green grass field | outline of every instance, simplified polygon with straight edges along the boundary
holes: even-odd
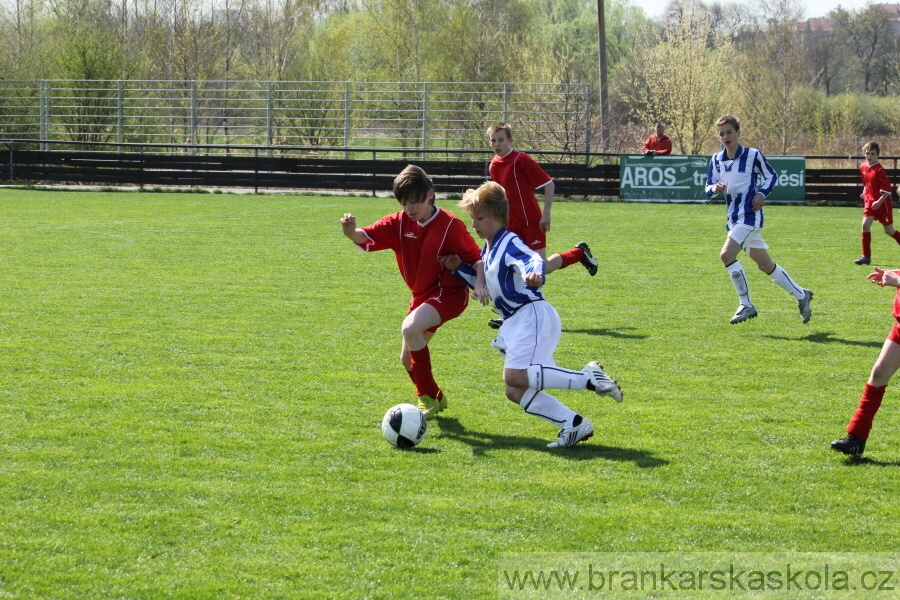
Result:
[[[557,202],[549,250],[558,251],[587,239],[601,263],[599,275],[590,279],[579,265],[550,276],[545,292],[564,320],[557,362],[574,369],[598,358],[626,391],[622,405],[586,392],[560,391],[558,397],[593,421],[595,437],[568,451],[547,450],[556,428],[525,413],[503,397],[501,356],[489,347],[491,310],[472,304],[464,315],[441,329],[431,344],[435,373],[451,402],[417,450],[396,451],[381,437],[380,420],[390,405],[413,400],[413,388],[399,364],[400,326],[409,296],[390,253],[362,254],[340,233],[339,218],[352,211],[363,225],[399,208],[391,198],[3,191],[0,204],[0,598],[497,598],[500,554],[540,552],[894,552],[900,530],[900,401],[890,387],[863,460],[851,461],[828,449],[829,442],[842,434],[891,323],[892,292],[867,283],[859,266],[859,209],[768,206],[765,236],[774,259],[814,294],[812,322],[801,324],[795,301],[742,256],[760,317],[737,327],[727,324],[738,302],[717,254],[725,236],[723,206]],[[875,262],[900,268],[900,248],[878,230],[873,241]]]

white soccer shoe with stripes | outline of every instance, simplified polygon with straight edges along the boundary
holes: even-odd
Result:
[[[623,401],[623,394],[616,381],[608,376],[603,369],[596,361],[591,361],[582,371],[588,375],[589,380],[588,389],[595,391],[598,395],[611,397],[617,402]]]
[[[578,443],[591,437],[594,433],[594,429],[588,420],[580,415],[576,415],[575,420],[579,423],[570,428],[561,429],[558,435],[557,441],[547,445],[548,448],[552,448],[571,447]]]

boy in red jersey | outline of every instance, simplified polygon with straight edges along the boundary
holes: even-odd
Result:
[[[865,449],[865,444],[871,430],[874,418],[882,402],[888,384],[893,375],[900,367],[900,271],[877,269],[866,278],[878,285],[898,288],[893,305],[893,315],[896,320],[871,371],[870,377],[865,385],[858,407],[847,428],[847,436],[832,442],[831,447],[835,450],[853,456],[861,456]]]
[[[420,167],[410,164],[394,180],[393,191],[403,210],[384,217],[368,227],[356,228],[356,217],[348,213],[341,218],[342,232],[363,251],[394,250],[401,275],[412,292],[408,313],[401,326],[403,339],[400,360],[415,386],[420,409],[428,420],[447,407],[447,399],[434,379],[428,344],[439,326],[461,314],[468,303],[468,286],[440,264],[440,257],[457,254],[462,261],[473,266],[479,276],[473,296],[479,299],[490,296],[485,284],[480,250],[462,221],[446,210],[436,207],[434,188],[430,179]]]
[[[880,147],[877,142],[872,141],[863,146],[866,162],[860,166],[860,173],[864,188],[861,198],[864,203],[864,208],[862,226],[862,255],[853,262],[858,265],[871,265],[871,234],[870,229],[874,219],[883,225],[884,232],[900,244],[900,233],[893,227],[891,186],[883,166],[879,163]]]
[[[551,211],[555,188],[553,180],[529,154],[512,149],[512,135],[510,126],[502,121],[489,126],[487,133],[494,156],[489,166],[489,172],[492,180],[504,187],[509,203],[509,222],[507,229],[517,235],[544,259],[547,274],[580,262],[592,277],[596,274],[598,265],[586,241],[579,242],[572,250],[546,257],[546,235],[551,226]],[[534,192],[541,189],[544,197],[544,210],[540,208]],[[488,324],[497,329],[502,323],[502,319],[491,319]]]

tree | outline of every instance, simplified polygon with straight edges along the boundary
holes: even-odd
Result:
[[[849,56],[846,41],[840,31],[833,24],[838,13],[844,10],[839,8],[830,13],[830,19],[821,19],[808,23],[804,31],[804,52],[806,56],[808,79],[814,87],[824,90],[827,97],[836,91],[842,89],[841,83],[847,68]]]
[[[633,116],[647,128],[660,121],[668,123],[668,132],[682,154],[699,154],[714,136],[713,122],[720,115],[733,75],[732,69],[722,66],[731,64],[731,44],[716,34],[709,14],[697,0],[682,0],[671,11],[659,43],[639,50],[627,70],[628,93],[623,94],[631,106]]]
[[[804,83],[798,75],[804,72],[805,60],[795,26],[802,15],[802,9],[795,0],[765,0],[760,3],[761,9],[752,27],[741,37],[735,73],[741,92],[739,99],[741,112],[749,123],[754,124],[758,136],[756,144],[765,151],[788,154],[798,139],[800,121],[798,95]]]
[[[877,76],[885,71],[884,67],[895,38],[889,16],[882,6],[871,4],[857,12],[836,11],[834,21],[849,43],[850,49],[855,59],[855,66],[861,78],[863,92],[885,94],[887,90],[886,81]]]
[[[14,2],[0,4],[0,37],[5,43],[5,51],[0,58],[0,75],[6,79],[35,79],[49,77],[49,62],[46,58],[49,51],[49,42],[52,38],[47,29],[50,24],[46,3],[42,0],[15,0]]]
[[[296,64],[311,45],[303,40],[309,40],[315,33],[313,16],[318,6],[317,0],[251,0],[246,9],[242,25],[242,42],[241,47],[243,62],[247,65],[249,77],[267,81],[280,81],[286,79],[290,72],[296,77],[304,71]]]

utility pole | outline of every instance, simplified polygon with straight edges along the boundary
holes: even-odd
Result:
[[[608,120],[609,112],[609,108],[607,82],[607,66],[605,29],[604,0],[597,0],[598,14],[599,46],[599,78],[600,100],[600,108],[601,116],[600,125],[601,147],[603,152],[609,151],[609,124]]]

